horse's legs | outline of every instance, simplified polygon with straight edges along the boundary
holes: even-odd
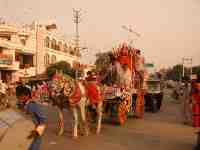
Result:
[[[58,135],[63,135],[64,131],[64,118],[63,111],[59,108],[58,107],[59,117],[59,127],[60,129]]]
[[[77,107],[74,107],[72,108],[74,120],[73,131],[73,137],[76,138],[78,137],[78,112]]]
[[[101,104],[100,102],[97,106],[97,114],[98,118],[97,127],[96,134],[99,134],[101,129],[102,115],[102,113],[103,109],[102,111],[103,105],[102,101]]]
[[[79,105],[81,116],[85,131],[85,133],[88,137],[89,133],[89,130],[88,125],[86,119],[86,97],[82,97],[80,102]]]

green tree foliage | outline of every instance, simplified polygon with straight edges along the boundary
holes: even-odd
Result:
[[[67,74],[72,77],[75,78],[76,72],[76,70],[72,68],[70,64],[64,61],[59,61],[61,62],[58,62],[49,66],[48,68],[47,66],[46,72],[48,76],[48,77],[52,77],[56,72],[56,70],[59,71],[61,71],[65,74]]]
[[[112,66],[110,66],[113,61],[114,58],[111,51],[107,51],[109,52],[100,53],[96,54],[96,59],[95,63],[96,67],[96,71],[99,72],[102,78],[102,83],[104,84],[111,85],[117,82],[117,72],[115,67],[113,66],[112,68],[114,69],[108,69]]]
[[[195,74],[200,75],[200,65],[198,66],[194,66],[193,69],[193,74]]]
[[[172,67],[174,68],[169,68],[166,72],[166,79],[170,80],[179,81],[181,78],[182,80],[183,70],[183,65],[179,64],[174,66]],[[193,74],[195,74],[200,75],[200,66],[195,66],[192,68]],[[185,67],[184,70],[185,73],[184,74],[185,78],[189,79],[191,69],[190,71],[190,68]]]
[[[176,65],[172,67],[174,68],[169,68],[167,71],[166,75],[166,79],[169,80],[179,81],[180,80],[182,76],[183,71],[182,67],[183,69],[183,65],[179,64]]]
[[[112,55],[112,52],[109,51],[109,52],[100,53],[96,54],[96,59],[95,63],[96,67],[96,70],[100,72],[107,70],[108,67],[111,61],[110,59],[110,55]]]

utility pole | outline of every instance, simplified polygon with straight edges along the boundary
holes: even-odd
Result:
[[[185,67],[183,66],[188,65],[189,65],[190,69],[190,76],[191,76],[193,71],[192,70],[192,65],[193,59],[188,57],[189,58],[183,57],[182,60],[183,69],[182,72],[182,77],[186,76],[185,75]]]
[[[35,57],[36,59],[35,58],[36,62],[36,68],[35,73],[37,78],[38,72],[38,24],[39,23],[35,22],[35,33],[36,39],[35,37],[36,43],[36,52]]]
[[[75,24],[76,28],[75,44],[75,51],[76,55],[80,54],[80,48],[79,43],[80,39],[78,38],[80,38],[79,33],[79,24],[81,21],[81,9],[73,9],[73,20]],[[75,77],[77,80],[78,76],[78,68],[76,68],[76,73]]]
[[[78,38],[80,38],[79,31],[79,24],[81,21],[81,9],[73,9],[73,20],[76,26],[76,30],[75,43],[75,52],[76,54],[80,53],[80,48],[79,43],[80,39]]]

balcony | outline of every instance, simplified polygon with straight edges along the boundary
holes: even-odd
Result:
[[[68,57],[76,60],[80,58],[80,57],[75,55],[71,53],[69,53],[62,51],[55,50],[50,48],[47,48],[45,49],[49,52],[51,52],[58,55],[67,56]]]
[[[4,61],[0,60],[0,69],[7,70],[19,70],[19,64],[21,64],[17,61]]]
[[[28,77],[35,76],[36,68],[34,67],[30,67],[28,68],[21,69],[18,71],[19,77]]]

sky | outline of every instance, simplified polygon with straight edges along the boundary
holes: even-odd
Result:
[[[157,67],[166,67],[181,63],[183,57],[192,57],[193,61],[193,65],[200,65],[200,0],[0,0],[0,14],[7,20],[20,23],[30,23],[34,20],[43,21],[54,20],[57,24],[59,29],[71,39],[75,34],[75,26],[73,22],[73,8],[81,8],[81,18],[82,20],[79,27],[80,33],[81,46],[88,47],[88,51],[82,51],[83,56],[82,60],[87,63],[95,60],[95,53],[107,51],[124,41],[130,40],[134,40],[134,46],[142,50],[142,54],[145,56],[146,62],[151,62],[155,63]],[[141,34],[140,39],[132,33],[129,33],[121,27],[123,25],[130,26],[137,32]]]

